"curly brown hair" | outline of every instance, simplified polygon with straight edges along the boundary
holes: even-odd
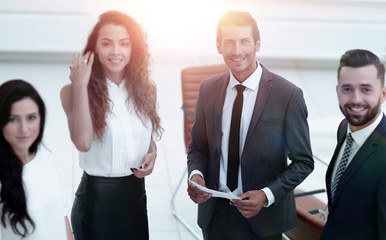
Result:
[[[155,83],[149,77],[150,72],[149,65],[150,55],[148,51],[148,46],[146,42],[146,36],[137,22],[131,17],[119,11],[109,11],[100,15],[99,19],[88,38],[84,53],[91,52],[95,52],[99,31],[104,25],[113,23],[114,25],[123,26],[127,31],[130,37],[132,46],[132,50],[129,64],[125,67],[124,78],[126,79],[125,83],[125,87],[128,93],[128,97],[127,101],[133,101],[134,107],[137,115],[145,125],[146,120],[150,120],[152,124],[152,133],[154,140],[159,140],[162,134],[163,130],[160,124],[160,118],[157,112],[157,92]],[[106,78],[100,61],[97,54],[95,54],[90,80],[88,86],[88,95],[93,126],[97,139],[101,141],[106,127],[106,114],[110,112],[108,92]]]

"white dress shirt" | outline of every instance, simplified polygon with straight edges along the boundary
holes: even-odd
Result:
[[[52,153],[41,143],[36,154],[32,160],[23,166],[23,171],[22,175],[23,183],[27,204],[27,210],[35,225],[35,229],[32,233],[32,227],[29,222],[25,222],[30,232],[24,240],[67,240],[65,217],[67,215],[62,183],[59,177],[56,165]],[[13,232],[7,217],[6,219],[7,227],[0,226],[0,240],[21,240],[22,238]],[[0,204],[0,215],[4,205]]]
[[[106,120],[107,125],[101,142],[94,137],[91,148],[88,152],[80,152],[80,167],[90,175],[96,176],[115,177],[127,176],[132,174],[131,168],[139,168],[143,163],[144,157],[148,152],[151,140],[152,128],[149,120],[145,123],[149,126],[144,125],[135,112],[132,101],[127,101],[128,94],[125,88],[123,80],[119,86],[107,79],[107,84],[109,95],[111,113],[107,115]]]
[[[227,180],[228,152],[229,137],[233,104],[237,94],[236,85],[240,84],[230,71],[230,80],[226,90],[222,119],[222,130],[221,149],[220,164],[219,191],[230,192],[230,191],[226,184]],[[253,74],[241,84],[246,87],[243,93],[243,105],[240,125],[240,164],[242,162],[241,156],[244,146],[246,137],[253,112],[258,92],[258,89],[262,73],[262,69],[259,63],[257,62],[258,67]],[[242,185],[241,166],[239,163],[238,176],[238,186],[232,193],[236,195],[239,195],[243,193]],[[274,196],[269,188],[266,187],[262,189],[265,193],[269,203],[264,207],[267,207],[274,203],[275,199]],[[203,177],[203,174],[197,170],[191,172],[189,179],[195,174],[199,174]]]
[[[351,162],[353,158],[360,148],[375,129],[378,126],[382,119],[383,115],[382,110],[379,115],[373,123],[372,123],[368,126],[364,128],[354,132],[351,131],[350,127],[347,128],[347,133],[351,133],[353,140],[350,153],[346,167],[347,168]],[[341,147],[341,148],[337,157],[337,161],[335,161],[331,177],[331,188],[332,190],[332,185],[334,181],[335,175],[339,164],[343,154],[344,149],[346,145],[346,143],[347,137]]]

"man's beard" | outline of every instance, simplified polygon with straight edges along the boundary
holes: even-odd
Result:
[[[378,103],[375,107],[371,108],[369,108],[369,106],[365,104],[345,104],[343,108],[340,104],[339,106],[341,111],[351,125],[356,127],[365,125],[372,120],[373,120],[378,113],[380,108],[380,101],[378,101]],[[346,109],[349,107],[368,107],[367,113],[364,115],[356,115],[348,113]]]

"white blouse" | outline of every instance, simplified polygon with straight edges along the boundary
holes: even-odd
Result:
[[[80,162],[80,167],[90,175],[97,176],[116,177],[132,175],[130,168],[139,168],[143,163],[144,158],[148,151],[151,140],[152,128],[149,120],[145,126],[135,112],[132,101],[127,102],[128,93],[125,88],[125,80],[119,86],[107,79],[109,97],[111,101],[110,105],[111,113],[107,115],[106,120],[107,125],[101,142],[94,136],[90,150],[87,152],[79,152]]]
[[[67,239],[65,222],[66,208],[62,186],[53,157],[53,154],[45,147],[41,145],[39,148],[37,153],[31,161],[24,165],[22,178],[27,202],[27,208],[28,212],[35,224],[35,229],[32,233],[31,225],[27,221],[27,225],[30,234],[22,240],[65,240]],[[0,227],[0,240],[18,240],[22,238],[13,232],[7,220],[7,228]],[[2,205],[0,205],[0,214],[2,209]]]

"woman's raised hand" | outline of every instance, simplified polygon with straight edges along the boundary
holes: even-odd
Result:
[[[94,59],[94,53],[88,52],[86,54],[81,57],[78,53],[74,58],[73,63],[73,65],[69,67],[71,68],[70,79],[73,85],[82,85],[87,86],[91,75],[91,71]]]

